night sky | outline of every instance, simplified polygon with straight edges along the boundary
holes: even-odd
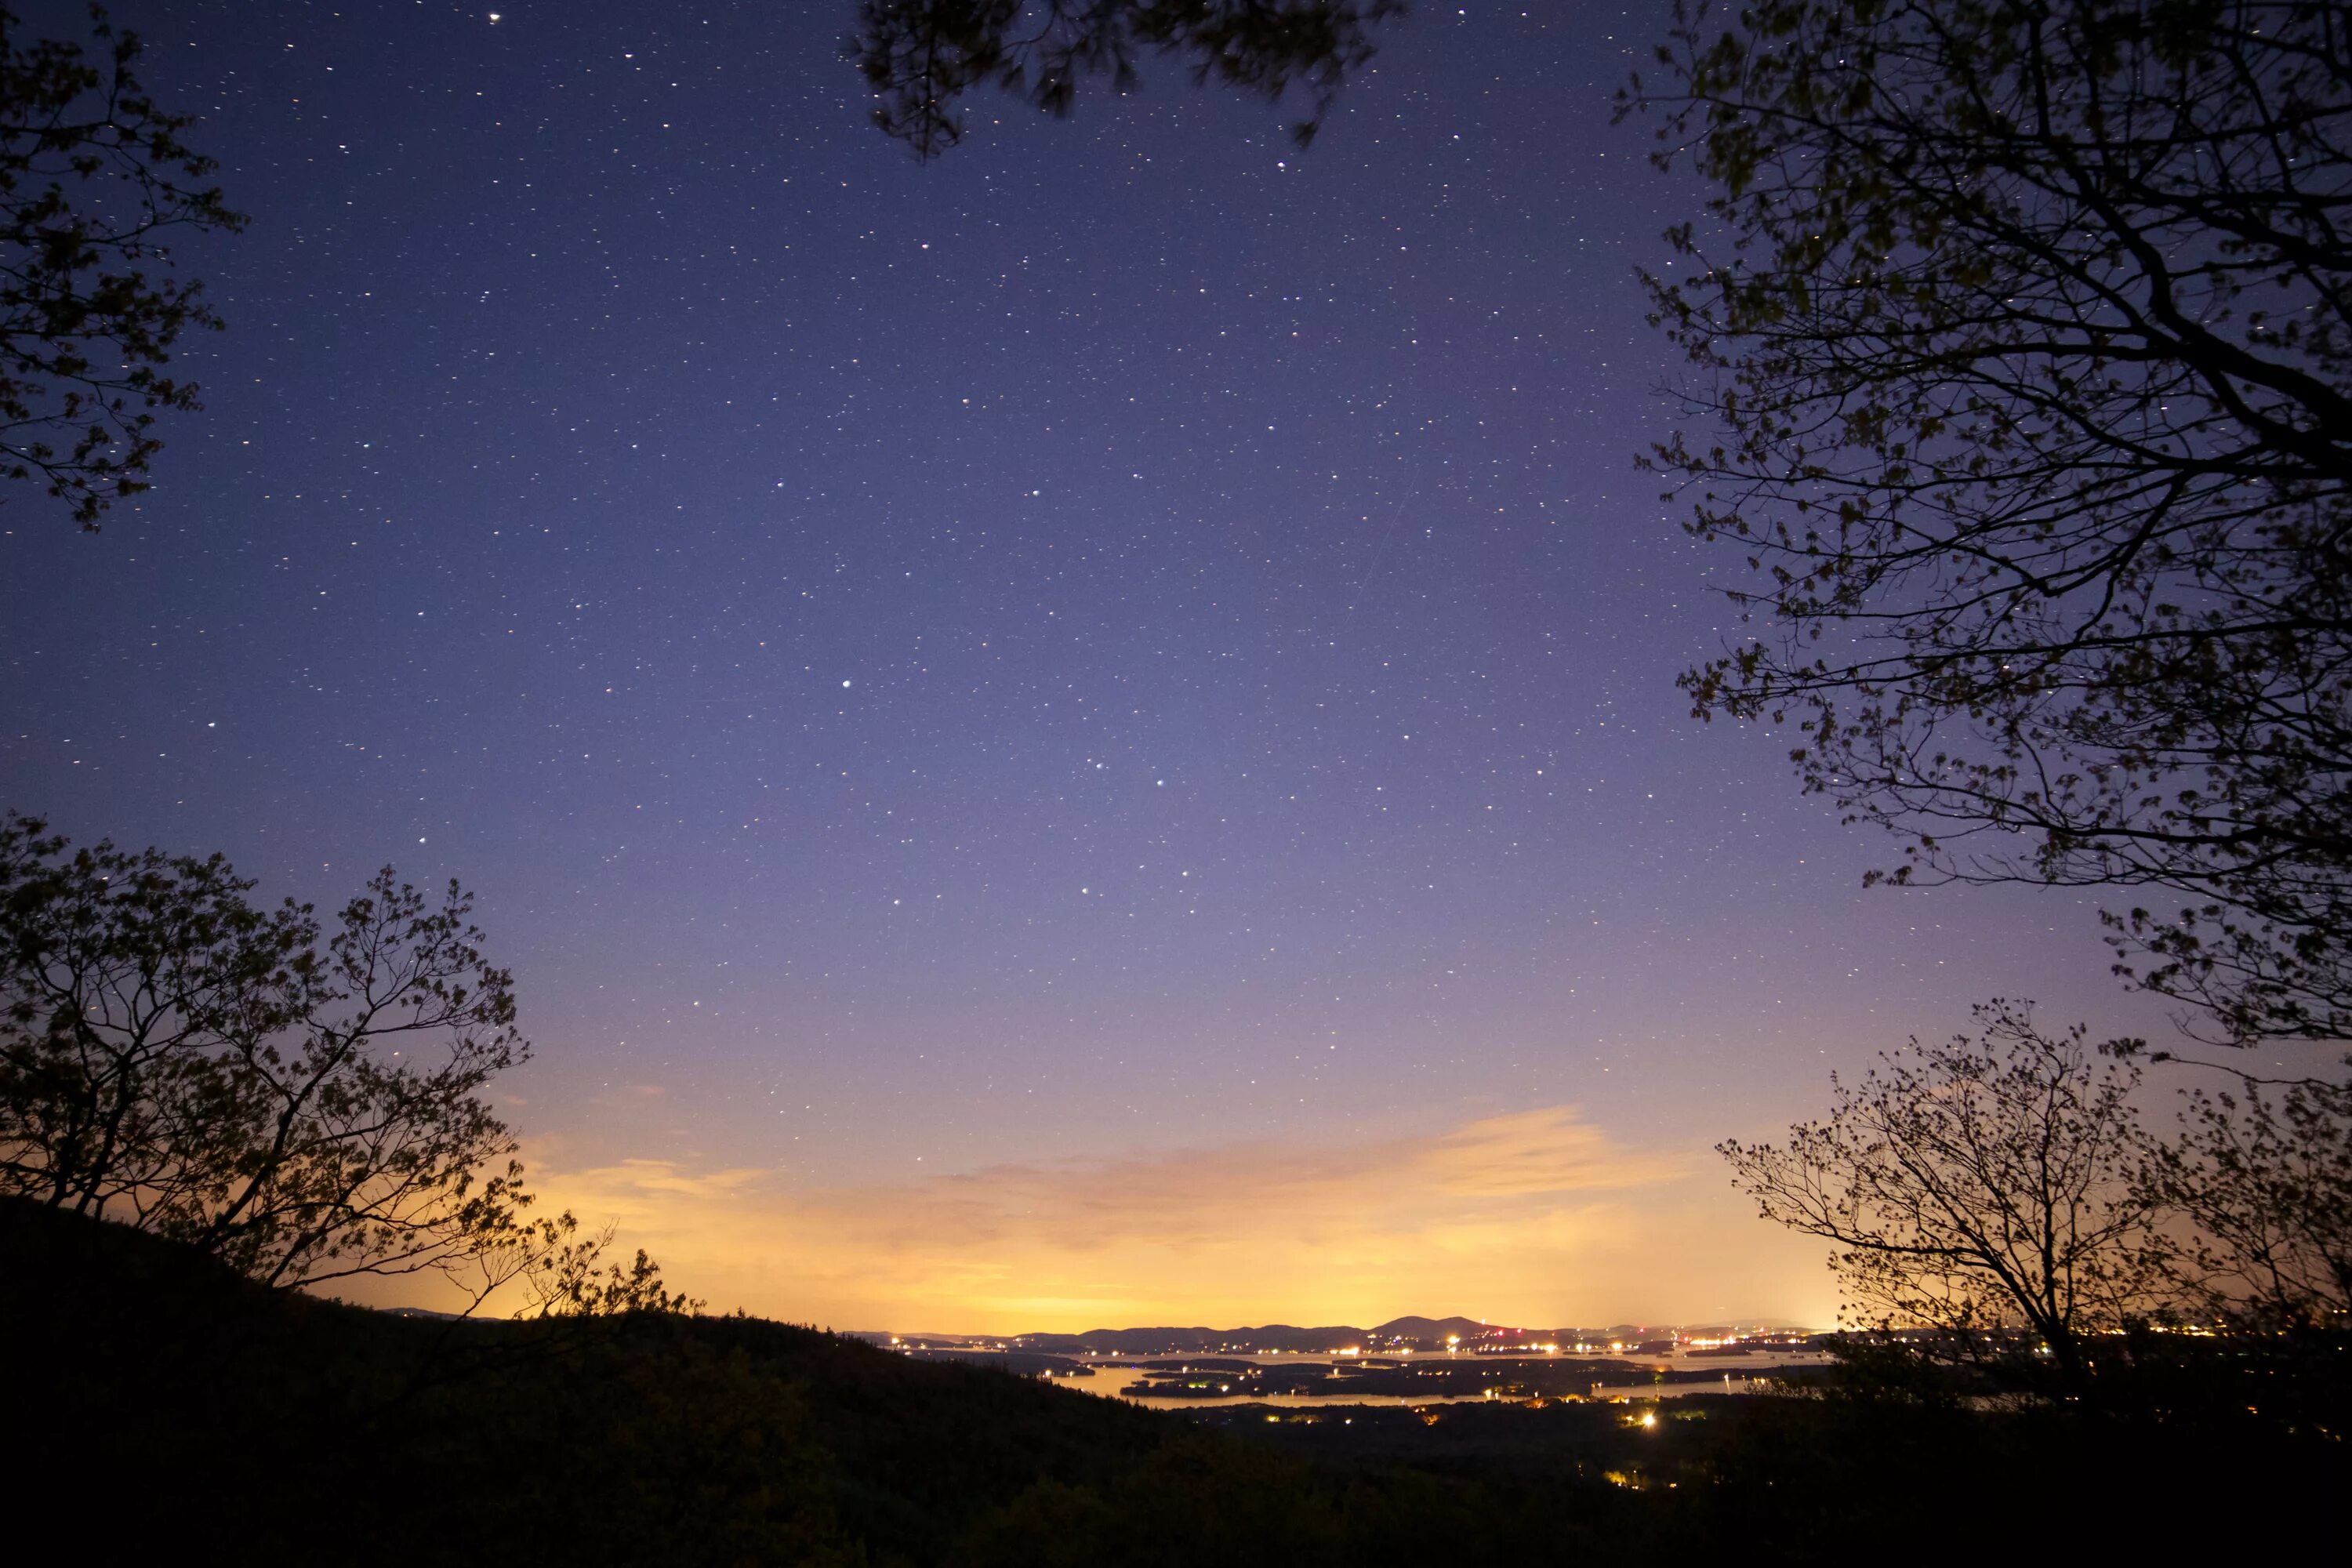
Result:
[[[2025,890],[1864,890],[1894,847],[1799,795],[1774,736],[1692,722],[1672,678],[1734,629],[1706,584],[1739,563],[1691,542],[1632,458],[1676,417],[1633,274],[1697,193],[1648,165],[1643,131],[1610,125],[1610,92],[1665,24],[1659,5],[1422,5],[1304,154],[1266,105],[1195,94],[1175,64],[1058,123],[983,93],[966,145],[926,167],[869,127],[861,83],[836,55],[848,0],[449,5],[441,0],[121,2],[162,102],[190,110],[249,230],[180,247],[230,327],[178,357],[208,406],[171,425],[154,489],[89,538],[26,485],[0,507],[0,797],[77,837],[227,855],[268,894],[340,903],[379,864],[472,888],[539,1054],[499,1092],[553,1200],[614,1220],[712,1305],[851,1327],[1013,1331],[1142,1321],[1356,1321],[1452,1311],[1540,1325],[1832,1315],[1819,1247],[1770,1233],[1706,1151],[1818,1110],[1828,1076],[1995,994],[2038,997],[2051,1020],[2160,1031],[2161,1013],[2116,991],[2088,900]],[[28,20],[69,33],[79,8],[32,6]]]

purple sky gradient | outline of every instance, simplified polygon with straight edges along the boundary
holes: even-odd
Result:
[[[472,886],[540,1052],[506,1100],[548,1172],[737,1172],[769,1194],[920,1205],[939,1180],[1042,1167],[1148,1171],[1224,1159],[1200,1205],[1248,1206],[1223,1152],[1422,1147],[1546,1107],[1634,1161],[1676,1161],[1671,1224],[1641,1232],[1639,1187],[1609,1190],[1652,1255],[1618,1241],[1591,1269],[1567,1230],[1479,1289],[1529,1319],[1827,1310],[1817,1248],[1763,1236],[1703,1151],[1817,1110],[1828,1072],[2004,994],[2106,1032],[2162,1029],[2162,1011],[2115,989],[2088,898],[2020,890],[1864,891],[1893,847],[1798,795],[1773,736],[1691,722],[1672,678],[1731,629],[1707,584],[1739,563],[1692,543],[1632,457],[1672,425],[1671,364],[1633,277],[1696,193],[1648,166],[1643,132],[1609,124],[1610,92],[1664,24],[1663,6],[1422,6],[1304,155],[1265,105],[1197,95],[1164,64],[1131,100],[1088,94],[1065,124],[983,94],[967,145],[928,168],[870,129],[856,78],[835,56],[846,4],[512,5],[123,3],[163,101],[194,110],[248,232],[183,247],[230,327],[182,356],[209,407],[172,426],[155,490],[87,538],[24,486],[0,509],[0,797],[77,836],[226,854],[267,892],[339,902],[378,864]],[[854,1301],[774,1257],[740,1275],[746,1306],[794,1318],[859,1310],[926,1327],[1072,1327],[1159,1288],[1157,1316],[1479,1311],[1439,1280],[1401,1300],[1360,1226],[1322,1261],[1326,1298],[1248,1300],[1246,1255],[1087,1296],[1083,1226],[1041,1214],[1072,1285],[958,1297],[943,1274]],[[1476,1190],[1420,1226],[1507,1252],[1533,1231],[1478,1231]],[[835,1226],[828,1279],[857,1272],[856,1226]],[[1105,1225],[1172,1223],[1130,1204]]]

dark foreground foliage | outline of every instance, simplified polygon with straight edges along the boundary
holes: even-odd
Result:
[[[2203,1536],[2243,1551],[2320,1522],[2347,1479],[2342,1443],[2309,1408],[2290,1421],[2222,1409],[2249,1385],[2242,1365],[2209,1389],[2176,1380],[2208,1413],[2192,1420],[2178,1393],[2127,1416],[2044,1408],[1988,1415],[1936,1384],[1816,1400],[1708,1397],[1664,1402],[1648,1427],[1635,1407],[1578,1404],[1316,1412],[1312,1423],[1245,1408],[1162,1415],[978,1368],[913,1362],[824,1333],[761,1321],[644,1313],[616,1319],[464,1323],[382,1314],[256,1289],[214,1261],[156,1238],[12,1199],[0,1205],[0,1369],[12,1411],[11,1493],[54,1512],[43,1537],[86,1536],[89,1561],[1078,1564],[1680,1562],[1716,1552],[1751,1562],[1824,1562],[1895,1547],[1929,1559],[2000,1540],[2049,1551],[2147,1547],[2170,1561]],[[94,1484],[113,1495],[103,1510],[85,1506]]]

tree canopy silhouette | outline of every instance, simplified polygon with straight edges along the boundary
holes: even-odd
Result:
[[[114,30],[101,7],[91,6],[94,53],[75,41],[26,37],[22,20],[0,5],[0,475],[41,481],[85,529],[94,530],[108,506],[150,487],[146,476],[162,444],[153,428],[159,412],[197,409],[197,386],[161,373],[182,332],[221,324],[201,298],[201,286],[150,275],[169,261],[163,240],[173,230],[237,229],[245,223],[207,180],[216,165],[181,140],[192,119],[160,109],[133,73],[142,49],[136,35]]]
[[[2157,1149],[2144,1182],[2154,1201],[2187,1220],[2189,1228],[2175,1261],[2185,1307],[2207,1318],[2266,1331],[2293,1327],[2352,1325],[2352,1085],[2313,1079],[2272,1085],[2242,1074],[2231,1088],[2188,1094],[2179,1137]]]
[[[2027,1330],[2047,1347],[2062,1389],[2080,1394],[2088,1373],[2084,1339],[2159,1305],[2166,1284],[2159,1203],[2140,1180],[2150,1150],[2129,1100],[2137,1074],[2127,1063],[2095,1061],[2079,1029],[2055,1037],[2035,1027],[2027,1006],[1994,1002],[1979,1010],[1980,1034],[1890,1053],[1857,1085],[1837,1083],[1829,1118],[1791,1127],[1786,1145],[1720,1144],[1739,1188],[1757,1200],[1762,1216],[1831,1243],[1847,1326],[1864,1331],[1929,1331],[1942,1350],[1969,1357],[2000,1346],[2002,1331]]]
[[[1723,434],[1676,434],[1649,459],[1693,500],[1692,530],[1745,552],[1755,583],[1734,595],[1756,629],[1682,678],[1698,715],[1794,722],[1803,783],[1908,840],[1892,876],[2145,888],[2144,903],[2105,912],[2120,974],[2189,1006],[2220,1040],[2352,1035],[2352,26],[2342,5],[2302,0],[1759,0],[1734,13],[1683,0],[1652,79],[1629,87],[1620,109],[1660,113],[1661,165],[1689,167],[1714,187],[1704,218],[1669,232],[1677,265],[1649,279],[1656,318],[1689,357],[1688,408]]]
[[[846,47],[878,100],[873,117],[880,128],[926,160],[953,147],[965,134],[956,101],[972,87],[991,82],[1057,117],[1070,113],[1082,76],[1108,75],[1116,91],[1130,91],[1139,80],[1136,61],[1147,51],[1188,60],[1196,85],[1213,81],[1279,102],[1295,84],[1306,90],[1313,108],[1290,132],[1302,145],[1312,139],[1346,79],[1372,58],[1372,27],[1404,12],[1403,0],[860,0],[856,28]]]
[[[534,1219],[513,1134],[480,1095],[492,1078],[528,1058],[508,974],[485,958],[467,897],[455,882],[436,901],[383,870],[324,928],[308,905],[256,906],[226,862],[99,845],[75,849],[35,818],[0,816],[0,1190],[185,1241],[269,1287],[316,1285],[360,1275],[444,1274],[479,1302],[505,1284],[520,1282],[531,1310],[556,1315],[684,1308],[641,1251],[633,1268],[599,1268],[610,1230],[583,1237],[572,1214]]]

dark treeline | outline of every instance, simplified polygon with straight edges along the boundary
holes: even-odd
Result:
[[[2347,1348],[2339,1336],[2307,1338],[2294,1353],[2323,1360],[2326,1376],[2277,1377],[2282,1349],[2173,1340],[2138,1367],[2142,1409],[1979,1408],[1958,1382],[1924,1382],[1907,1366],[1811,1400],[1698,1396],[1635,1405],[1571,1403],[1269,1414],[1264,1407],[1163,1415],[978,1367],[919,1363],[845,1338],[765,1321],[665,1313],[473,1322],[385,1315],[258,1287],[189,1247],[19,1199],[0,1201],[0,1375],[51,1453],[101,1456],[116,1495],[89,1546],[105,1559],[438,1563],[457,1553],[511,1563],[1037,1564],[1670,1563],[1715,1552],[1769,1563],[1842,1560],[1856,1541],[1908,1539],[1923,1552],[1945,1531],[2033,1542],[2038,1552],[2228,1543],[2247,1552],[2292,1538],[2305,1503],[2338,1495],[2352,1475],[2339,1441]],[[2272,1403],[2288,1384],[2336,1390],[2335,1413]]]

